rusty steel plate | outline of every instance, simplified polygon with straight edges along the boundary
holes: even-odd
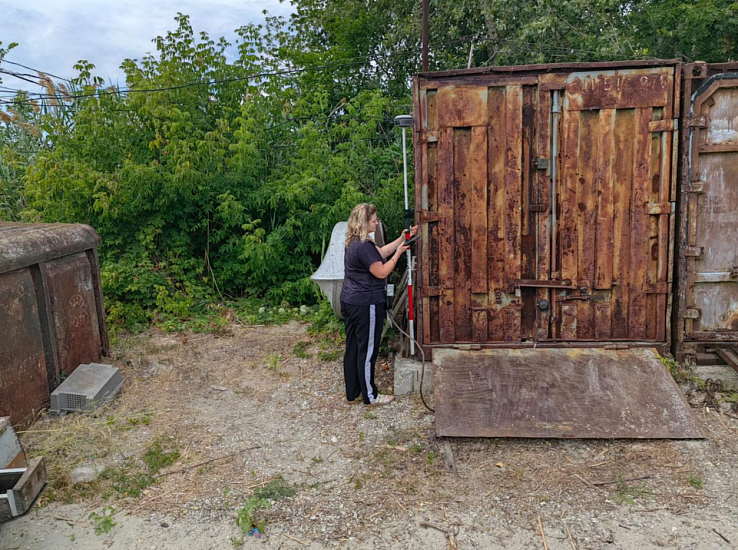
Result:
[[[437,436],[474,437],[592,438],[650,438],[691,439],[703,437],[680,390],[658,358],[657,350],[648,348],[621,350],[555,348],[540,350],[528,349],[520,350],[506,349],[475,351],[434,350],[434,393],[436,408],[436,432]]]
[[[42,331],[39,319],[36,292],[31,272],[27,268],[0,275],[0,367],[0,416],[9,416],[14,425],[29,423],[38,412],[49,400],[49,389]]]
[[[102,358],[101,341],[90,262],[85,253],[81,253],[50,261],[43,265],[47,282],[55,331],[56,347],[59,358],[57,374],[64,372],[69,376],[80,364],[96,362]]]

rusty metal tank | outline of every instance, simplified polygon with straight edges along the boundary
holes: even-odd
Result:
[[[9,416],[14,425],[27,423],[48,404],[50,394],[79,364],[99,361],[109,350],[96,248],[102,241],[91,227],[80,224],[36,224],[0,223],[0,416]]]

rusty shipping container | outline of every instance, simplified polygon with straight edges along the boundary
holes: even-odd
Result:
[[[79,364],[98,361],[108,353],[108,343],[96,251],[101,239],[91,227],[78,224],[32,224],[0,223],[0,416],[10,416],[13,424],[25,424],[49,402],[49,395],[60,383],[63,376],[70,375]]]
[[[677,272],[678,290],[675,312],[674,338],[677,357],[691,356],[711,348],[717,350],[724,359],[738,369],[738,281],[738,62],[722,64],[697,63],[685,65],[682,92],[683,115],[681,128],[680,177]]]
[[[590,437],[700,437],[686,404],[652,350],[626,350],[639,347],[690,353],[721,345],[720,356],[738,359],[738,231],[738,64],[684,64],[679,59],[483,68],[420,74],[414,80],[415,207],[422,238],[417,257],[418,339],[427,355],[444,348],[435,364],[436,434],[466,436]],[[582,348],[563,354],[544,349],[518,357],[501,348],[554,348]],[[449,354],[453,350],[487,350],[470,356]],[[645,389],[643,375],[650,381],[647,394],[633,393],[632,387]],[[514,396],[538,396],[523,407]],[[589,404],[579,411],[571,403]]]
[[[487,68],[420,74],[414,82],[415,118],[416,211],[423,237],[418,257],[419,341],[428,348],[469,344],[482,346],[645,345],[668,349],[672,342],[672,291],[675,252],[679,254],[680,280],[684,282],[674,334],[677,345],[684,339],[735,340],[738,335],[738,189],[737,137],[738,93],[733,65],[686,65],[671,61],[589,63]],[[678,168],[682,168],[681,239],[675,239]],[[697,185],[715,173],[713,188]],[[701,308],[704,326],[694,317]],[[694,98],[698,85],[705,89]]]

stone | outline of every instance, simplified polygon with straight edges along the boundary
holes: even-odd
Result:
[[[394,395],[404,395],[420,392],[420,377],[423,370],[421,361],[413,358],[409,358],[395,357],[394,372]],[[423,385],[423,394],[427,396],[433,391],[433,364],[426,361],[425,365]]]
[[[70,472],[70,476],[72,484],[85,483],[89,483],[96,480],[104,469],[104,467],[99,465],[89,465],[85,466],[80,466],[74,469]]]

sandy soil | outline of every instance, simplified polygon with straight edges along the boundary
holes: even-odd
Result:
[[[625,441],[451,440],[456,472],[446,470],[441,442],[434,437],[433,417],[414,396],[402,397],[387,408],[348,404],[344,401],[340,360],[318,360],[318,352],[330,352],[329,344],[307,334],[305,325],[296,323],[275,327],[233,327],[221,334],[166,334],[154,331],[120,340],[112,361],[126,376],[125,391],[111,407],[96,418],[71,415],[64,418],[42,417],[22,439],[30,454],[44,453],[49,464],[50,489],[30,515],[0,527],[0,548],[8,550],[67,548],[171,549],[243,548],[345,548],[349,549],[500,548],[598,549],[603,548],[738,548],[738,414],[705,408],[704,395],[692,394],[693,411],[708,438],[701,441]],[[120,498],[106,481],[71,486],[68,473],[81,463],[120,468],[162,438],[175,442],[181,454],[139,498]],[[297,491],[294,496],[274,499],[263,514],[267,527],[263,537],[243,536],[235,521],[237,511],[256,490],[281,477]],[[108,534],[96,535],[89,513],[113,505],[115,525]],[[391,388],[392,366],[380,367],[380,388]],[[305,341],[310,358],[295,357],[294,346]]]

